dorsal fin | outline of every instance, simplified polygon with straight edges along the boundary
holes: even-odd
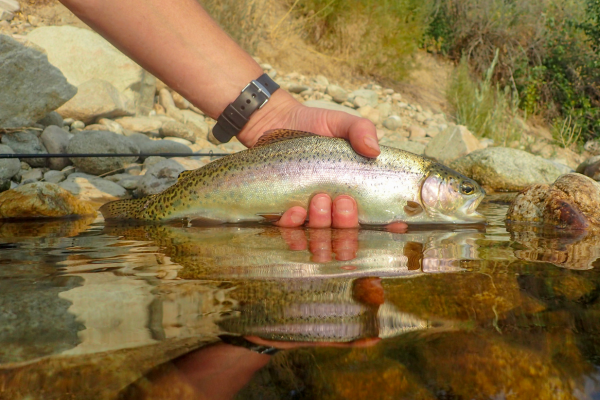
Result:
[[[261,136],[257,142],[254,147],[262,146],[286,140],[303,137],[314,136],[319,136],[313,133],[301,131],[286,129],[274,129],[266,132]]]
[[[187,177],[188,176],[193,172],[196,170],[183,170],[178,176],[178,180],[180,180]]]

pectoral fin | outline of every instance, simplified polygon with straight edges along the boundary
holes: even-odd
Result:
[[[264,220],[263,222],[267,222],[272,223],[276,222],[280,220],[283,214],[284,213],[258,213],[257,215],[265,219]]]
[[[415,216],[420,214],[425,209],[419,203],[412,201],[408,201],[406,206],[404,206],[404,210],[408,216]]]

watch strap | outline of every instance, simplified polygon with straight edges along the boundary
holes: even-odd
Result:
[[[253,113],[264,106],[267,103],[271,96],[279,87],[267,74],[264,74],[256,80],[252,80],[242,91],[236,100],[228,105],[220,116],[218,117],[217,122],[213,129],[213,136],[222,143],[228,142],[241,131]]]

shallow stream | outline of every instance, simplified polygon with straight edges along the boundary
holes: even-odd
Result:
[[[580,232],[542,231],[532,227],[505,227],[506,205],[488,202],[479,209],[490,221],[485,230],[411,230],[404,234],[375,230],[284,229],[263,225],[187,228],[172,226],[108,226],[101,220],[0,222],[0,399],[457,399],[600,399],[600,238]]]

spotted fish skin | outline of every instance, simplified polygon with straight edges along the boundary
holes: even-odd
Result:
[[[275,136],[275,140],[262,140],[265,144],[216,160],[199,169],[182,174],[177,183],[160,194],[140,199],[111,202],[100,208],[106,218],[132,219],[154,221],[181,219],[198,219],[226,223],[264,220],[260,215],[281,214],[293,206],[307,207],[313,195],[324,192],[333,197],[344,194],[354,197],[358,204],[359,222],[363,224],[385,224],[396,221],[421,223],[450,222],[471,222],[468,217],[454,210],[448,215],[429,208],[422,202],[421,189],[426,179],[434,175],[441,182],[447,179],[469,180],[463,176],[442,165],[425,158],[402,150],[381,146],[381,154],[375,160],[358,155],[346,140],[307,134],[307,136],[288,139]],[[479,203],[482,191],[467,201]]]

